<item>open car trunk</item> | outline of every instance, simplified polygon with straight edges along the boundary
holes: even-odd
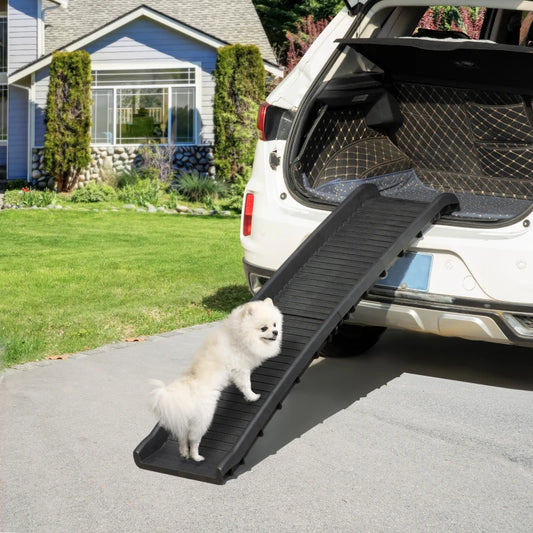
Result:
[[[349,46],[354,65],[364,63],[372,66],[362,69],[353,68],[353,74],[344,74],[321,84],[299,117],[298,138],[292,140],[289,175],[296,192],[308,200],[337,204],[355,188],[364,183],[375,183],[383,194],[400,198],[428,200],[438,192],[454,192],[460,200],[461,208],[451,216],[463,220],[490,221],[507,220],[520,216],[531,210],[533,203],[533,127],[531,107],[533,90],[531,71],[533,64],[533,48],[502,45],[488,42],[440,40],[417,38],[353,39],[340,41],[341,46]]]

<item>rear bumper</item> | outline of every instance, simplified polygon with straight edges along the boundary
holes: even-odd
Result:
[[[273,274],[275,272],[272,270],[266,269],[253,265],[249,263],[243,258],[243,268],[245,276],[246,281],[251,292],[254,294],[259,291],[259,290]]]
[[[375,290],[369,293],[357,306],[355,312],[350,315],[347,322],[360,325],[382,326],[397,329],[403,329],[471,340],[507,344],[533,348],[533,311],[530,306],[505,305],[500,302],[489,302],[485,300],[439,298],[438,296],[426,295],[424,299],[406,293],[400,295],[394,291]],[[243,259],[243,268],[249,288],[253,293],[257,292],[274,272],[254,265]]]

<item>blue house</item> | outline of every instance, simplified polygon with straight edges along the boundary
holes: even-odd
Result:
[[[281,72],[251,0],[230,0],[223,2],[215,0],[148,0],[143,3],[133,0],[108,1],[98,0],[0,0],[0,36],[1,46],[0,99],[0,178],[43,181],[42,149],[45,131],[44,118],[49,80],[49,67],[54,50],[72,51],[82,49],[90,53],[93,73],[92,164],[80,181],[96,180],[107,172],[117,171],[132,165],[139,145],[152,141],[175,147],[175,161],[181,168],[212,172],[214,72],[218,47],[230,44],[254,44],[259,47],[267,72],[278,77]]]

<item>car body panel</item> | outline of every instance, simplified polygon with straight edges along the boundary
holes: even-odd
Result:
[[[361,301],[348,321],[355,324],[385,326],[493,342],[533,346],[533,328],[528,326],[533,319],[533,214],[531,209],[519,216],[498,222],[466,222],[444,219],[433,225],[409,247],[409,252],[429,254],[432,259],[427,285],[423,290],[410,287],[378,288]],[[246,193],[254,194],[254,209],[251,235],[241,238],[244,254],[245,269],[264,279],[279,267],[329,213],[335,207],[308,201],[293,189],[287,176],[286,150],[288,141],[284,139],[258,141],[251,179],[246,188]],[[268,103],[299,113],[325,65],[332,72],[342,61],[346,52],[339,49],[335,40],[350,37],[369,37],[376,29],[371,20],[365,19],[361,13],[368,11],[370,15],[383,9],[401,6],[427,6],[425,2],[395,2],[370,0],[354,18],[345,7],[325,29],[293,71],[267,98]],[[533,2],[473,2],[468,5],[533,11]],[[516,324],[516,319],[524,316],[526,320]]]

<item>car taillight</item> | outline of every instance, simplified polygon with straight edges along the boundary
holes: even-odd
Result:
[[[251,234],[252,224],[252,219],[254,203],[254,195],[250,193],[247,193],[245,198],[243,216],[243,229],[242,227],[243,236],[248,236]]]
[[[257,119],[257,127],[259,131],[259,135],[261,140],[266,140],[265,128],[267,109],[270,105],[266,102],[263,102],[259,108]]]

